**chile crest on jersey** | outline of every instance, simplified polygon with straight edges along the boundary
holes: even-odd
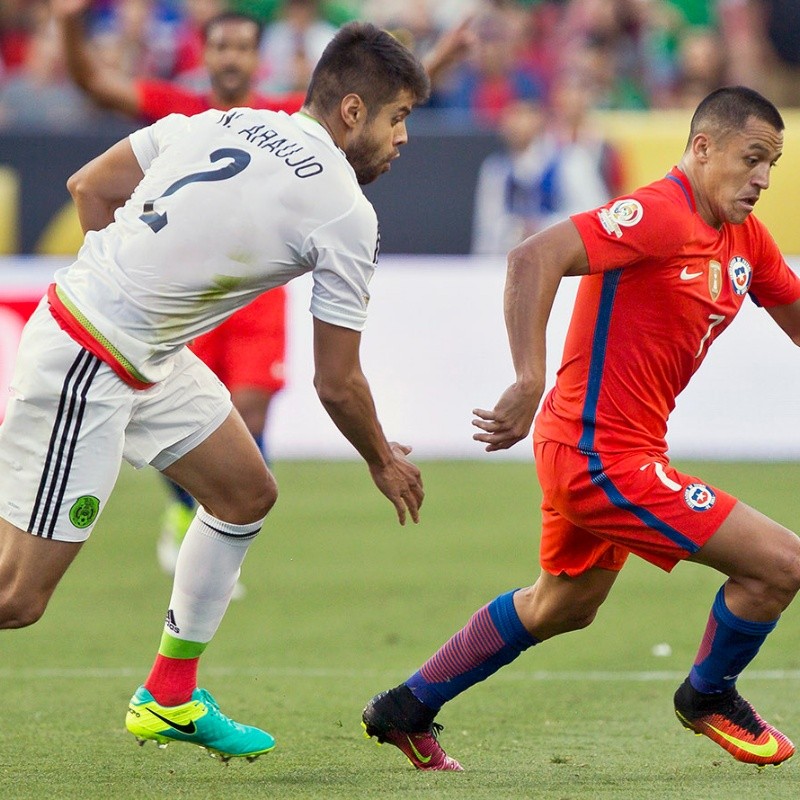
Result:
[[[749,262],[743,256],[734,256],[730,261],[728,265],[728,271],[734,292],[739,296],[744,295],[749,289],[752,278],[752,268]]]

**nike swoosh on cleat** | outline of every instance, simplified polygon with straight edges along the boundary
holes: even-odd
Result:
[[[430,762],[433,755],[425,757],[421,754],[415,746],[410,736],[407,735],[406,737],[413,752],[415,756],[421,763],[426,764]]]
[[[773,734],[770,734],[768,741],[760,745],[747,742],[737,738],[706,723],[707,727],[732,744],[750,754],[761,757],[770,757],[778,753],[779,745]]]
[[[194,721],[192,721],[188,724],[179,723],[159,714],[151,708],[146,709],[156,717],[178,731],[187,734],[194,734],[197,730]]]

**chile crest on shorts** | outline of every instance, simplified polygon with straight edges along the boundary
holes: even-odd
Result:
[[[740,256],[734,256],[730,261],[728,265],[728,271],[734,292],[739,296],[743,295],[748,291],[752,277],[752,269],[750,263],[744,258]]]
[[[706,511],[714,506],[716,499],[715,492],[708,486],[701,483],[691,483],[684,489],[684,499],[688,507],[696,511]]]

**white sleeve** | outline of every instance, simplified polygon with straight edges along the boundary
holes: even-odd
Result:
[[[365,327],[369,297],[369,283],[375,270],[378,250],[378,225],[375,213],[368,201],[362,196],[348,214],[319,228],[310,235],[306,243],[305,256],[314,265],[312,273],[314,282],[310,310],[313,316],[324,322],[360,331]]]
[[[143,172],[147,170],[153,161],[161,151],[170,134],[185,126],[187,119],[184,115],[171,114],[149,126],[137,130],[129,135],[129,140],[135,156]]]

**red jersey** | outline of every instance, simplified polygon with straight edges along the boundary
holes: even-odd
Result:
[[[154,80],[138,80],[136,84],[139,101],[139,112],[142,118],[150,123],[173,113],[180,113],[188,116],[200,113],[216,107],[212,102],[210,94],[202,94],[188,90],[169,82]],[[245,102],[237,104],[253,108],[293,113],[300,110],[305,98],[304,94],[296,93],[274,96],[251,94]],[[231,107],[219,107],[224,112]]]
[[[698,215],[689,181],[681,171],[675,168],[663,179],[597,209],[572,216],[588,254],[590,274],[581,279],[555,387],[546,398],[535,425],[535,437],[570,444],[587,453],[611,453],[638,450],[665,452],[667,421],[677,398],[704,359],[710,345],[735,317],[748,294],[761,306],[785,305],[800,299],[800,280],[786,263],[765,226],[751,214],[743,224],[725,224],[717,231]]]

